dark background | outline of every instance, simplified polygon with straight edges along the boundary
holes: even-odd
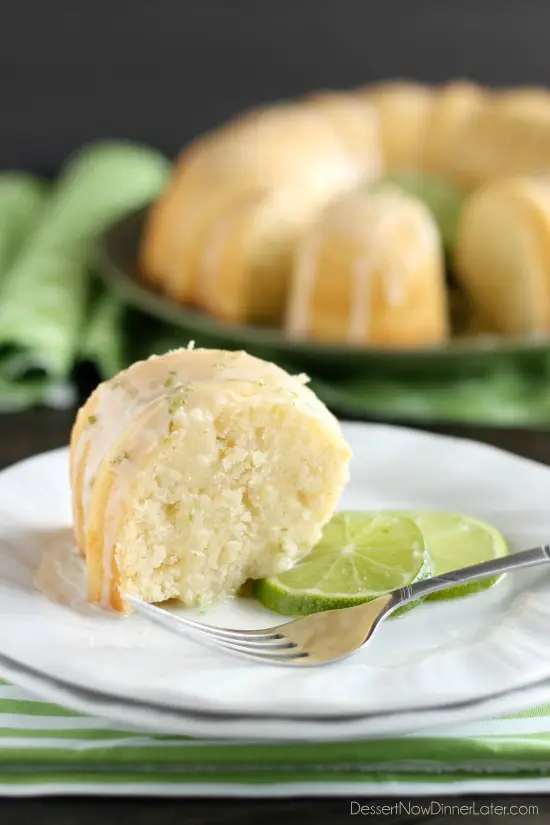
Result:
[[[463,76],[491,84],[550,83],[550,0],[268,0],[94,0],[0,0],[0,167],[24,167],[43,173],[53,173],[69,152],[95,137],[126,137],[150,143],[173,155],[186,140],[249,104],[325,87],[345,87],[380,78],[404,76],[434,82]]]

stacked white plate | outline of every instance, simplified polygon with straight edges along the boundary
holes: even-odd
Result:
[[[510,575],[492,589],[461,600],[426,603],[399,618],[385,622],[371,643],[350,659],[331,666],[303,670],[265,665],[234,658],[161,630],[135,615],[125,618],[90,607],[85,599],[85,571],[72,543],[67,449],[36,456],[0,474],[0,676],[52,701],[138,728],[197,736],[249,739],[341,739],[388,736],[510,712],[550,701],[550,566]],[[503,532],[514,551],[550,542],[550,469],[481,444],[386,426],[346,423],[344,432],[354,451],[350,482],[340,503],[343,509],[424,508],[460,511],[489,521]],[[200,616],[203,622],[234,627],[260,627],[281,621],[252,600],[237,600]]]

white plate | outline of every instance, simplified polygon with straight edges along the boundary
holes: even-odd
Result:
[[[136,616],[121,618],[86,605],[83,570],[72,545],[66,449],[32,458],[0,474],[0,674],[57,701],[129,724],[198,735],[257,737],[323,738],[395,734],[431,724],[445,724],[482,715],[488,710],[503,712],[529,700],[527,687],[537,685],[537,701],[550,695],[550,686],[540,685],[550,677],[550,566],[513,575],[487,592],[460,601],[424,604],[401,618],[384,623],[369,647],[337,665],[315,669],[286,669],[233,658],[162,631]],[[477,443],[386,426],[347,424],[344,431],[353,449],[352,478],[341,502],[342,508],[434,508],[459,510],[491,521],[502,530],[515,550],[530,547],[550,540],[550,469]],[[272,624],[280,619],[248,599],[215,608],[202,620],[223,625],[250,627]]]

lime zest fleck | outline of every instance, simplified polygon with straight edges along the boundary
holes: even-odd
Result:
[[[130,456],[128,452],[124,450],[111,460],[111,464],[114,465],[118,465],[127,460],[129,460]]]

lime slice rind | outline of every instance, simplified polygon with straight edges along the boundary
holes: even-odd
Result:
[[[504,537],[494,526],[480,519],[451,511],[402,510],[385,512],[401,515],[414,521],[423,533],[428,551],[433,561],[434,575],[440,575],[461,569],[468,566],[504,556],[509,553],[509,547]],[[503,580],[506,576],[500,575],[434,593],[426,598],[431,601],[440,601],[460,598],[481,593]]]
[[[477,582],[473,582],[467,585],[462,585],[454,587],[444,591],[437,592],[425,598],[429,601],[441,601],[467,598],[467,597],[482,593],[491,588],[505,578],[505,574],[499,576],[491,577]]]

